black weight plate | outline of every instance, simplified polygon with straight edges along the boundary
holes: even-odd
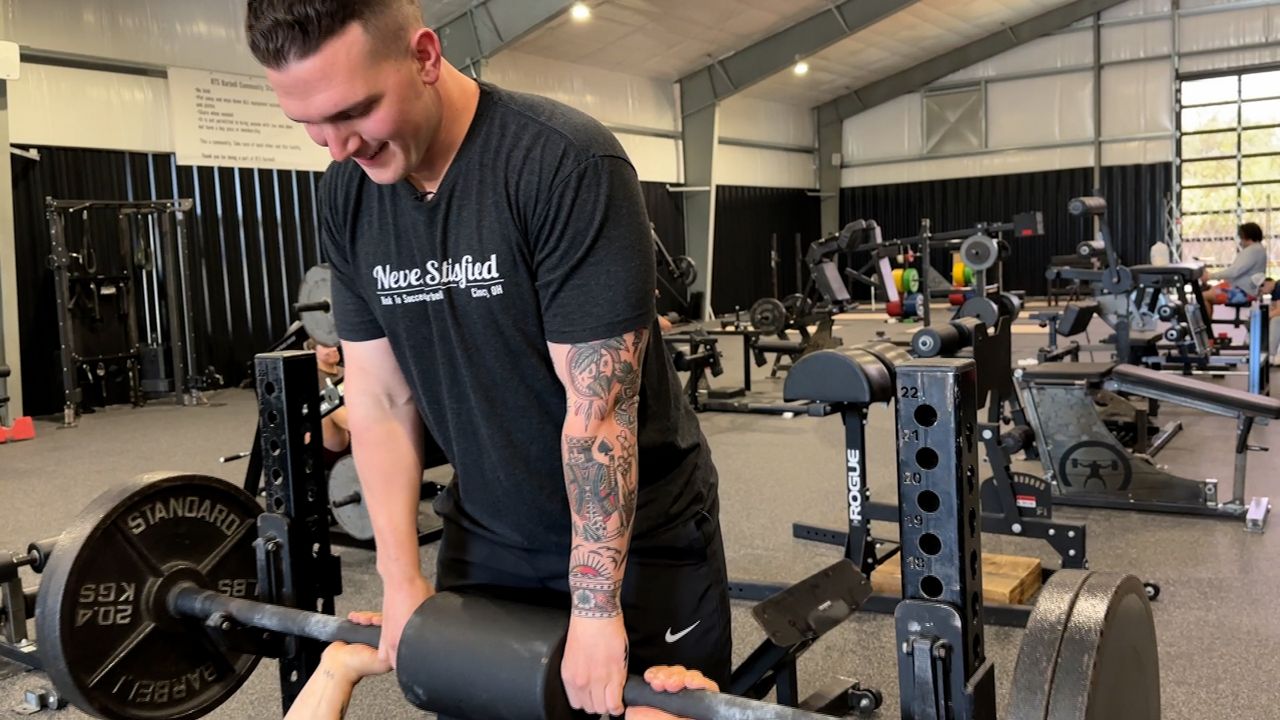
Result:
[[[1022,299],[1017,296],[1010,293],[998,293],[993,299],[999,309],[1002,316],[1010,318],[1011,321],[1016,321],[1020,315],[1023,305]]]
[[[341,529],[354,539],[365,541],[373,539],[374,534],[368,510],[363,501],[362,491],[353,456],[348,455],[335,462],[328,475],[328,492],[334,519]],[[337,505],[338,500],[347,498],[359,492],[361,499],[355,502]]]
[[[1048,720],[1158,720],[1160,716],[1160,683],[1156,633],[1147,591],[1142,582],[1133,576],[1108,573],[1095,573],[1085,581],[1077,597],[1062,639],[1047,716]]]
[[[58,692],[81,710],[98,717],[120,720],[201,717],[219,706],[239,688],[256,666],[258,657],[219,649],[197,623],[174,620],[163,605],[167,588],[180,578],[232,595],[256,598],[256,519],[261,510],[252,497],[234,485],[208,476],[156,473],[140,477],[95,499],[60,536],[43,576],[35,610],[42,662]]]
[[[299,290],[298,304],[331,300],[331,276],[329,264],[320,264],[308,269]],[[331,347],[338,347],[339,339],[332,311],[308,311],[300,313],[300,318],[309,336],[321,344]]]
[[[1001,314],[999,307],[995,302],[986,297],[971,297],[961,306],[955,315],[956,319],[970,317],[979,319],[989,328],[995,328]]]
[[[754,329],[765,335],[776,335],[784,331],[786,327],[787,312],[783,303],[775,298],[762,298],[751,307],[750,318],[751,324]]]
[[[686,287],[690,286],[697,280],[697,269],[696,264],[690,257],[681,255],[671,259],[676,270],[675,279],[681,284]]]
[[[1055,572],[1041,590],[1027,624],[1013,672],[1007,715],[1011,720],[1046,720],[1053,687],[1053,679],[1058,663],[1062,640],[1078,595],[1092,571],[1063,569]]]

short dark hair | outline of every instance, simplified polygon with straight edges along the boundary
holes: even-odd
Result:
[[[1238,236],[1242,239],[1248,240],[1259,243],[1263,241],[1263,232],[1260,226],[1252,222],[1239,225],[1238,232]]]
[[[354,22],[360,23],[370,37],[374,39],[374,46],[389,55],[397,53],[395,37],[413,17],[421,23],[421,10],[416,0],[248,0],[245,26],[249,48],[259,63],[269,69],[280,69],[294,61],[310,57],[325,43]]]

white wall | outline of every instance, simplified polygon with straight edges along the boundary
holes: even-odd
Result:
[[[674,86],[670,83],[508,51],[497,55],[486,62],[483,72],[484,79],[504,88],[546,96],[582,110],[613,129],[644,181],[678,183],[682,178],[679,142],[673,136],[679,129],[679,117]]]
[[[737,95],[722,102],[719,111],[719,141],[715,163],[715,180],[716,184],[768,187],[813,189],[817,187],[815,160],[816,156],[816,133],[814,113],[811,108],[788,105]]]
[[[1101,128],[1094,128],[1093,77],[1093,28],[1087,20],[1064,32],[1042,38],[946,77],[934,87],[986,83],[987,93],[987,150],[961,156],[927,157],[922,144],[921,93],[911,93],[844,122],[844,187],[1092,166],[1094,133],[1101,137],[1103,165],[1169,162],[1173,156],[1173,23],[1169,0],[1131,0],[1103,13],[1102,39]],[[1254,0],[1182,0],[1178,43],[1181,73],[1227,71],[1280,62],[1280,0],[1264,4]]]
[[[240,0],[0,0],[0,38],[16,42],[25,47],[92,57],[117,59],[131,63],[163,67],[172,65],[260,75],[260,70],[248,50],[243,31],[245,1]]]

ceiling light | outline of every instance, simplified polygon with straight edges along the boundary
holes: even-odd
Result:
[[[583,2],[577,2],[572,7],[570,13],[573,20],[580,22],[588,20],[591,15],[591,9]]]
[[[810,67],[808,63],[804,61],[798,61],[794,67],[794,73],[798,76],[804,76],[808,74]]]

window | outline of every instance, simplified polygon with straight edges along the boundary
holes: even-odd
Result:
[[[1236,231],[1239,224],[1252,221],[1262,225],[1273,274],[1280,265],[1280,221],[1280,199],[1280,70],[1182,81],[1180,85],[1180,125],[1179,166],[1182,256],[1186,259],[1198,258],[1214,265],[1229,264],[1236,254]]]

